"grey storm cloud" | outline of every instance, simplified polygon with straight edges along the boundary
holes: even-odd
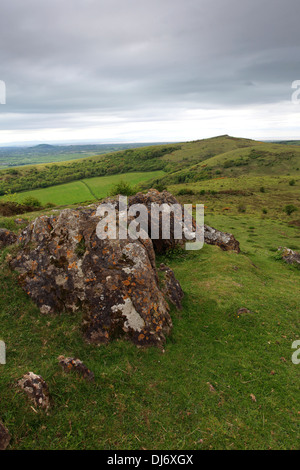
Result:
[[[156,119],[167,119],[178,109],[237,107],[245,105],[275,103],[290,99],[291,82],[299,78],[300,30],[299,26],[300,0],[165,0],[2,0],[0,8],[0,78],[7,83],[7,104],[0,116],[1,129],[58,127],[85,113],[102,116],[121,115],[128,119]]]

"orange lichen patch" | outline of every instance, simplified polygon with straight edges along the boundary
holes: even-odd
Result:
[[[87,278],[85,281],[86,283],[96,281],[96,277],[94,278]]]
[[[124,281],[121,282],[126,286],[129,286],[130,285],[130,281],[128,280],[126,280]]]
[[[80,234],[79,234],[74,237],[79,243],[82,239],[84,237]]]
[[[38,265],[37,261],[32,261],[31,264],[31,268],[32,270],[36,270]]]
[[[78,267],[76,262],[72,262],[74,263],[69,264],[68,269],[78,269]]]
[[[140,341],[144,339],[145,337],[145,335],[141,333],[138,337],[138,341]]]
[[[48,225],[48,229],[51,230],[52,230],[52,227],[49,223]]]
[[[71,258],[73,255],[73,251],[72,250],[68,250],[67,253],[67,258]]]
[[[95,240],[92,244],[93,247],[95,247],[97,243]]]
[[[114,284],[111,288],[111,290],[116,290],[119,288],[115,285]]]

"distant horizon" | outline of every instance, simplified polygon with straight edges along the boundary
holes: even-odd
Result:
[[[41,140],[33,141],[15,141],[7,143],[0,143],[0,148],[19,147],[35,147],[41,145],[64,146],[68,146],[75,145],[79,146],[90,145],[107,145],[146,144],[166,144],[171,143],[190,142],[198,140],[203,140],[227,135],[234,138],[248,139],[258,141],[267,142],[296,141],[300,140],[299,136],[297,137],[269,138],[255,138],[251,137],[239,136],[228,134],[217,134],[212,136],[186,140],[168,140],[170,139],[162,140],[135,140],[137,141],[129,140],[95,140],[55,140],[39,141]]]

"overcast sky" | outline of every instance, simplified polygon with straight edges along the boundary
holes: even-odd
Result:
[[[300,104],[291,103],[292,82],[300,78],[300,0],[0,0],[0,79],[6,83],[6,105],[0,105],[0,143],[23,141],[93,140],[114,142],[121,141],[139,142],[192,140],[223,134],[261,139],[300,138]]]

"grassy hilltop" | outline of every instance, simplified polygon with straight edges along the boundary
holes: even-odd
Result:
[[[13,436],[12,449],[299,449],[299,366],[292,363],[292,343],[299,338],[300,270],[278,259],[277,248],[282,245],[300,251],[300,147],[283,144],[265,143],[225,136],[211,139],[133,150],[75,161],[38,167],[17,168],[17,175],[4,170],[0,175],[2,186],[14,192],[29,177],[44,184],[75,175],[75,179],[10,195],[19,202],[29,195],[36,197],[44,204],[48,202],[68,206],[106,196],[114,184],[122,179],[143,189],[153,186],[166,187],[183,203],[205,203],[205,223],[233,234],[240,241],[241,253],[223,252],[218,247],[206,245],[198,252],[175,251],[157,259],[158,266],[162,261],[172,268],[185,293],[182,312],[171,311],[174,328],[163,353],[154,348],[138,349],[131,343],[119,340],[100,348],[85,343],[76,325],[80,323],[80,312],[75,315],[43,316],[17,283],[16,274],[10,271],[6,261],[9,254],[15,255],[15,247],[0,250],[0,338],[6,340],[8,351],[7,366],[0,366],[0,415]],[[16,380],[30,370],[41,374],[48,383],[55,404],[48,415],[34,410],[23,394],[14,387]],[[89,384],[74,374],[66,374],[58,367],[56,357],[60,355],[79,357],[95,374],[95,384]],[[51,213],[53,209],[40,209],[36,212],[21,214],[25,221],[21,226],[15,223],[16,216],[0,217],[0,226],[18,231],[39,214]],[[242,306],[251,312],[240,315],[236,314]],[[81,174],[92,170],[98,174]]]

